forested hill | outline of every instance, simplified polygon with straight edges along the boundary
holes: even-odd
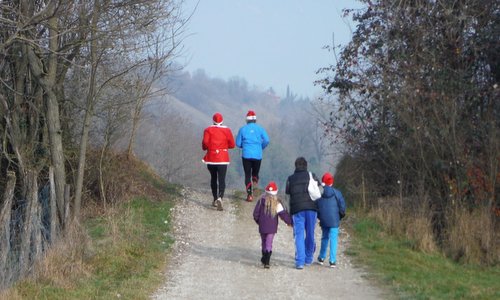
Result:
[[[299,98],[290,91],[285,95],[276,95],[271,88],[266,91],[253,87],[243,79],[237,77],[226,80],[208,77],[203,70],[194,73],[182,72],[171,78],[168,84],[169,94],[155,99],[149,102],[136,144],[136,154],[151,164],[163,176],[170,181],[188,185],[207,184],[209,176],[201,160],[203,153],[201,149],[201,140],[203,129],[212,123],[212,116],[216,111],[224,115],[224,124],[232,129],[234,136],[245,123],[246,112],[251,109],[256,112],[258,123],[265,127],[271,139],[271,144],[266,150],[261,176],[264,181],[273,180],[284,183],[286,176],[292,172],[294,159],[298,156],[305,156],[312,166],[318,166],[320,161],[324,159],[324,150],[317,148],[321,143],[320,138],[322,134],[317,125],[315,116],[309,99]],[[228,176],[228,185],[233,188],[242,185],[242,172],[239,148],[231,151],[232,163]]]

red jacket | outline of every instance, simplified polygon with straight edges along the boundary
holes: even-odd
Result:
[[[208,150],[202,161],[207,164],[229,164],[230,160],[228,150],[234,148],[235,144],[233,135],[231,131],[228,127],[219,125],[211,125],[204,130],[202,145],[202,150]]]

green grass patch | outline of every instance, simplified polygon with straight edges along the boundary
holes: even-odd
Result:
[[[155,188],[165,193],[173,195],[180,196],[181,195],[180,190],[181,190],[181,186],[180,185],[171,183],[164,180],[149,170],[142,170],[138,172],[142,178],[148,182]]]
[[[92,219],[85,222],[85,228],[91,240],[88,255],[83,261],[89,271],[77,279],[65,284],[57,284],[55,280],[51,280],[50,276],[43,279],[27,279],[16,284],[9,293],[11,299],[147,299],[165,279],[161,272],[165,266],[165,254],[173,242],[170,232],[170,209],[173,203],[169,201],[151,201],[145,198],[137,198],[129,202],[123,204],[105,216]]]
[[[399,297],[407,299],[500,299],[500,270],[499,266],[487,267],[475,265],[458,264],[439,254],[428,254],[412,250],[412,242],[392,237],[382,231],[382,227],[374,221],[369,219],[355,220],[353,226],[354,238],[351,246],[347,253],[353,255],[355,261],[365,264],[372,272],[374,277],[394,288]]]

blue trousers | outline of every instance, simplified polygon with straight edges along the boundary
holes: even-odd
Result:
[[[315,247],[314,233],[316,222],[317,212],[313,210],[304,210],[292,215],[293,223],[293,227],[296,251],[295,256],[295,261],[296,267],[307,265],[312,263],[315,250],[316,246]]]
[[[326,257],[326,253],[329,243],[330,255],[329,262],[332,263],[336,262],[336,258],[338,239],[338,234],[339,228],[327,227],[321,227],[322,231],[321,247],[320,249],[319,258],[320,258],[324,260]]]

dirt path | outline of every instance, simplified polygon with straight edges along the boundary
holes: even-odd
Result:
[[[230,196],[224,203],[224,211],[220,212],[211,207],[211,194],[207,191],[196,191],[185,189],[184,198],[173,210],[174,233],[176,240],[169,262],[165,285],[153,295],[153,299],[310,299],[386,299],[387,295],[364,279],[362,271],[353,267],[343,252],[349,239],[347,233],[341,230],[339,246],[338,267],[334,269],[314,264],[301,270],[294,269],[294,248],[292,230],[280,221],[279,229],[274,241],[270,269],[264,269],[260,262],[260,238],[257,227],[251,216],[255,203],[248,203]],[[319,251],[319,235],[321,230],[317,226],[316,241]]]

